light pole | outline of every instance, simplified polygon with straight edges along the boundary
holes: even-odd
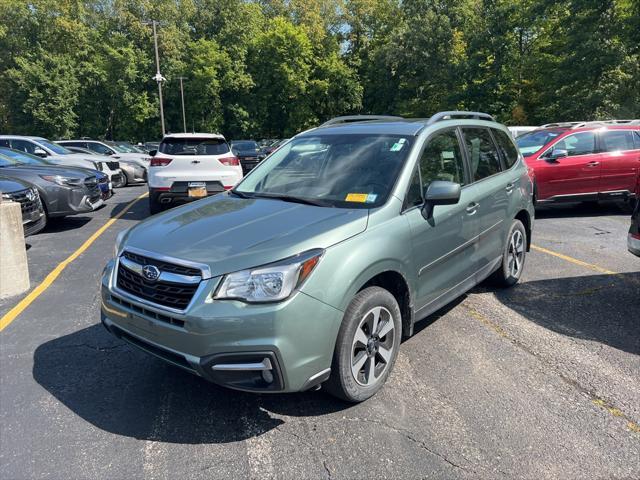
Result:
[[[178,78],[180,81],[181,100],[182,104],[183,128],[185,134],[187,132],[186,125],[185,104],[184,101],[183,84],[183,80],[186,80],[186,77],[179,76]]]
[[[157,71],[156,75],[152,78],[158,83],[160,114],[162,134],[163,138],[165,134],[165,127],[163,107],[162,86],[162,82],[167,80],[160,73],[159,57],[158,48],[157,37],[156,24],[159,23],[154,20],[147,22],[144,24],[151,24],[153,28],[153,36],[154,40],[155,56]]]

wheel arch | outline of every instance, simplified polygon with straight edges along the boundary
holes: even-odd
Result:
[[[531,242],[532,226],[531,217],[528,211],[524,209],[521,210],[516,213],[515,219],[520,220],[523,224],[525,228],[527,239],[527,252],[529,252],[531,248]]]

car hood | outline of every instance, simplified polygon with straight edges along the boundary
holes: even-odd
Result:
[[[81,154],[69,154],[67,155],[53,155],[48,157],[47,160],[62,165],[70,165],[79,166],[87,168],[91,168],[95,163],[107,161],[104,159],[96,156]]]
[[[22,181],[18,179],[7,177],[0,175],[0,192],[5,193],[11,193],[17,191],[23,190],[31,187],[31,185],[26,182]]]
[[[345,209],[311,206],[269,199],[244,199],[223,194],[189,204],[150,218],[136,225],[126,236],[123,247],[133,247],[158,254],[208,265],[213,276],[262,265],[280,260],[314,248],[326,248],[364,231],[367,225],[368,209]]]
[[[139,163],[144,166],[147,166],[149,162],[149,156],[147,155],[135,153],[117,153],[109,157],[116,160],[121,160]]]

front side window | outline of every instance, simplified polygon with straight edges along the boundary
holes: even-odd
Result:
[[[485,128],[463,128],[463,134],[465,143],[467,150],[473,181],[477,181],[501,172],[501,168],[499,156],[497,149],[491,137],[489,130]]]
[[[160,153],[171,155],[221,155],[229,152],[229,147],[224,139],[214,138],[176,138],[170,137],[162,140],[158,149]]]
[[[252,197],[279,197],[285,199],[303,201],[320,205],[343,208],[370,208],[382,205],[388,197],[412,147],[413,137],[407,136],[379,134],[340,134],[305,136],[294,139],[272,154],[247,176],[234,190],[237,194]]]
[[[15,150],[31,154],[33,154],[38,146],[31,142],[25,140],[15,139],[11,141],[11,147]]]
[[[549,152],[549,153],[553,150],[566,150],[569,156],[593,154],[595,151],[595,136],[594,132],[581,132],[566,137],[557,142]]]
[[[605,152],[612,152],[632,150],[634,149],[633,131],[615,130],[602,131],[601,136],[602,150]]]
[[[518,151],[513,142],[510,138],[504,131],[496,129],[492,129],[496,142],[506,164],[507,168],[511,168],[518,160]]]
[[[423,191],[431,182],[436,180],[443,181],[448,181],[464,185],[464,165],[462,153],[455,130],[451,129],[438,133],[430,138],[420,158],[420,169]]]

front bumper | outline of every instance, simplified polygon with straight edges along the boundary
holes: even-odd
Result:
[[[138,165],[132,164],[125,164],[124,162],[120,162],[120,167],[123,172],[123,175],[126,175],[127,182],[130,184],[141,183],[145,183],[147,180],[147,170],[143,167]]]
[[[236,301],[214,301],[209,298],[221,278],[203,279],[189,305],[182,313],[151,304],[116,288],[116,261],[112,260],[106,267],[102,280],[101,316],[103,324],[114,335],[143,350],[219,385],[246,391],[289,392],[307,390],[328,378],[336,338],[343,314],[338,310],[299,291],[283,302],[251,305]]]
[[[41,195],[44,201],[46,196],[47,213],[51,217],[58,217],[79,214],[93,211],[101,207],[104,203],[99,187],[90,190],[85,187],[69,187],[55,186],[46,191],[46,195]]]

